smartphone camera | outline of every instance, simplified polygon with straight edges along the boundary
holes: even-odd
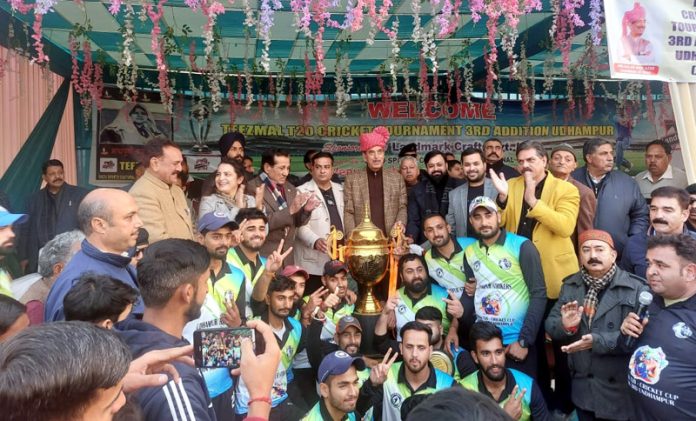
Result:
[[[242,355],[241,343],[244,338],[250,338],[255,348],[255,333],[253,329],[243,327],[238,328],[233,328],[211,329],[198,330],[194,332],[194,358],[196,367],[203,368],[228,368],[230,369],[239,367]]]

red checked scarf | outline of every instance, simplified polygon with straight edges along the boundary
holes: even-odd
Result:
[[[582,269],[582,277],[587,289],[584,299],[583,307],[584,309],[584,313],[587,318],[588,327],[591,328],[592,320],[596,312],[598,301],[598,294],[608,286],[615,274],[617,269],[616,264],[613,264],[609,271],[605,275],[600,278],[594,278],[587,273],[584,267]]]

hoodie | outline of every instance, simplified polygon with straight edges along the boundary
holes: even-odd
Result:
[[[100,275],[108,275],[138,290],[136,272],[135,268],[130,264],[131,258],[127,256],[103,252],[98,249],[87,240],[83,240],[81,250],[75,254],[58,277],[52,287],[46,300],[44,316],[44,321],[57,321],[64,320],[63,303],[64,298],[75,283],[87,272],[93,272]],[[139,296],[133,307],[132,314],[142,314],[143,310],[142,300]]]
[[[190,421],[216,421],[216,417],[208,391],[203,378],[198,370],[183,363],[173,362],[181,378],[179,385],[172,381],[161,387],[150,387],[139,390],[135,396],[143,411],[145,419],[149,421],[169,421],[173,420]],[[189,345],[188,341],[168,334],[152,325],[136,319],[127,319],[117,325],[118,332],[133,354],[134,359],[149,351]]]

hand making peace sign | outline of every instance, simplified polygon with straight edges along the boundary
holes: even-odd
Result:
[[[396,352],[390,357],[393,349],[388,349],[381,362],[372,368],[370,374],[370,380],[373,386],[377,386],[383,384],[387,379],[390,368],[397,358],[399,354]]]

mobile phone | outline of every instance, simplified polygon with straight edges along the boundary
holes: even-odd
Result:
[[[196,367],[201,368],[238,368],[240,364],[242,354],[241,345],[242,339],[246,338],[250,338],[255,349],[255,330],[245,327],[238,328],[223,328],[196,330],[193,335],[194,343],[194,359]]]

